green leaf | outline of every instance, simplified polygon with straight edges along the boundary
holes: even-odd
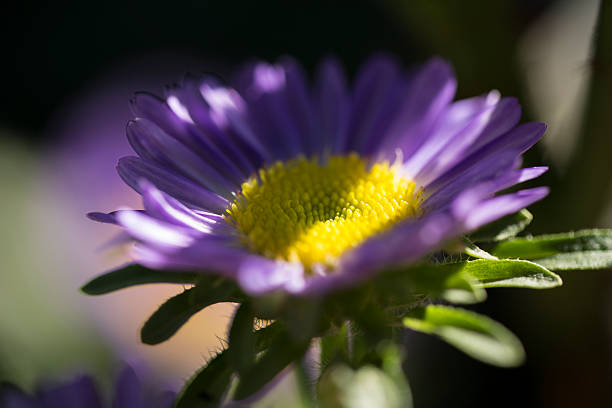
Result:
[[[560,271],[567,270],[586,270],[605,269],[612,268],[612,250],[608,250],[604,251],[585,251],[569,253],[561,253],[551,257],[536,259],[533,261],[547,268]]]
[[[434,264],[425,264],[404,268],[397,268],[386,274],[382,274],[377,283],[381,288],[380,292],[385,294],[386,301],[402,304],[414,301],[415,295],[421,294],[429,297],[443,299],[453,303],[476,303],[486,299],[486,293],[472,276],[463,271],[466,262],[458,262],[456,263]]]
[[[533,220],[533,215],[528,210],[524,209],[516,213],[506,216],[492,223],[487,225],[471,234],[470,239],[475,242],[494,242],[506,240],[514,237],[524,230]]]
[[[514,367],[523,363],[525,357],[523,348],[516,336],[503,326],[487,317],[462,309],[436,305],[430,305],[426,307],[414,309],[403,320],[404,326],[413,330],[437,336],[472,357],[486,363],[502,367]]]
[[[200,407],[204,408],[213,407],[218,407],[229,385],[233,372],[229,363],[228,350],[224,350],[211,359],[208,363],[191,377],[177,397],[174,408],[185,408]]]
[[[152,345],[160,343],[168,339],[196,313],[208,306],[222,302],[235,302],[240,301],[239,291],[234,283],[220,278],[212,279],[208,277],[193,288],[171,298],[162,305],[147,321],[144,325],[141,331],[141,339],[143,343]]]
[[[322,322],[321,319],[321,305],[318,298],[294,297],[289,299],[290,306],[284,309],[282,317],[290,334],[295,341],[300,342],[307,341],[320,334]]]
[[[464,263],[463,271],[472,276],[479,282],[480,286],[485,288],[498,287],[512,287],[538,289],[546,289],[556,287],[562,285],[562,281],[560,277],[552,272],[541,266],[532,262],[521,260],[500,260],[478,259],[480,260],[469,261]]]
[[[281,335],[286,329],[278,322],[274,322],[265,327],[262,328],[255,331],[256,348],[257,352],[268,349],[273,343],[277,337]]]
[[[521,238],[511,240],[499,243],[491,253],[501,258],[519,258],[529,259],[543,266],[556,270],[604,269],[612,267],[612,230],[608,229],[581,230],[581,231]]]
[[[239,400],[246,398],[260,390],[271,381],[284,369],[293,362],[302,358],[308,348],[309,342],[298,343],[294,341],[290,334],[285,330],[281,330],[272,340],[267,350],[251,368],[240,375],[238,385],[233,396],[234,399]]]
[[[88,295],[100,295],[112,292],[121,289],[137,285],[157,283],[165,283],[194,284],[202,274],[187,272],[153,270],[137,264],[131,264],[104,274],[95,278],[82,287],[81,290]]]
[[[236,371],[240,373],[244,372],[250,368],[255,362],[256,352],[255,348],[254,317],[253,311],[249,303],[243,303],[236,311],[229,334],[229,349],[230,360],[231,364]]]

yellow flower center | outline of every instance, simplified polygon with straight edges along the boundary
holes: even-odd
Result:
[[[326,164],[321,165],[316,158],[308,159],[301,157],[283,163],[279,162],[259,171],[259,177],[253,177],[241,185],[241,193],[228,210],[228,221],[234,224],[241,233],[246,244],[254,251],[270,258],[301,262],[308,271],[315,264],[331,267],[342,253],[401,220],[420,215],[421,190],[417,190],[414,182],[399,176],[396,171],[396,166],[385,162],[377,163],[368,168],[367,163],[355,153],[345,156],[332,156]]]

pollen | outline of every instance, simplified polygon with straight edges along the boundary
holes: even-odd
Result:
[[[399,221],[419,216],[422,192],[413,181],[399,176],[397,170],[398,166],[383,162],[370,165],[356,153],[342,156],[333,156],[324,164],[320,164],[318,159],[299,157],[283,163],[279,162],[260,170],[258,175],[243,183],[238,197],[230,206],[226,219],[236,227],[248,247],[255,252],[271,258],[299,262],[310,272],[316,264],[327,268],[333,267],[344,252],[356,247],[366,239],[382,232]]]

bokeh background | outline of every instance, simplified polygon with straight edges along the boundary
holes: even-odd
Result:
[[[181,291],[181,287],[161,285],[129,289],[102,297],[90,298],[78,293],[79,286],[95,275],[127,261],[123,250],[104,250],[115,230],[86,220],[84,213],[94,210],[109,211],[121,206],[139,207],[138,196],[123,185],[113,169],[118,158],[130,153],[123,129],[131,116],[128,102],[134,90],[162,94],[164,85],[179,82],[185,73],[211,72],[228,79],[235,67],[256,57],[272,61],[286,53],[298,59],[310,73],[323,56],[337,55],[351,76],[365,58],[379,51],[391,52],[408,67],[436,54],[450,60],[460,83],[457,97],[468,97],[497,89],[505,96],[518,96],[523,106],[523,121],[540,120],[550,125],[544,139],[525,157],[526,165],[550,164],[551,171],[535,183],[552,186],[551,197],[531,208],[536,218],[528,232],[559,232],[571,229],[612,226],[612,4],[609,0],[389,1],[232,2],[210,1],[130,1],[81,2],[72,0],[59,3],[20,2],[13,11],[3,13],[0,120],[0,379],[31,390],[43,381],[60,381],[81,372],[91,372],[106,388],[124,360],[144,368],[155,383],[175,389],[222,344],[233,308],[226,304],[203,311],[166,344],[153,347],[138,344],[138,328],[163,300]],[[515,369],[492,368],[474,361],[437,340],[416,334],[410,336],[406,366],[417,407],[606,407],[612,405],[612,271],[563,273],[564,287],[546,292],[497,288],[477,310],[501,321],[522,339],[529,355],[525,366]]]

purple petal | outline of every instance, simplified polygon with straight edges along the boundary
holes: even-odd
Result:
[[[472,145],[489,136],[488,130],[499,105],[503,103],[503,99],[499,104],[495,105],[488,104],[485,108],[468,123],[466,127],[454,135],[454,137],[440,150],[414,178],[419,184],[426,185],[434,179],[459,162],[466,156],[467,152],[473,150]]]
[[[260,295],[269,292],[280,290],[286,291],[290,293],[299,293],[304,289],[305,283],[305,276],[302,264],[274,260],[259,256],[250,256],[243,261],[238,271],[237,279],[243,289],[248,293],[255,295]]]
[[[227,159],[218,156],[213,160],[209,156],[208,160],[203,157],[199,156],[175,139],[169,136],[153,123],[145,119],[136,119],[129,123],[127,129],[128,140],[136,152],[143,158],[157,163],[166,168],[173,170],[226,197],[231,197],[232,192],[238,190],[240,185],[244,180],[244,176],[232,165],[228,165]]]
[[[478,149],[474,152],[467,155],[464,159],[440,176],[426,186],[428,190],[433,191],[438,189],[476,165],[482,166],[480,163],[486,160],[494,160],[496,155],[501,155],[505,152],[510,151],[515,151],[521,154],[535,144],[541,137],[546,129],[546,125],[542,123],[533,122],[521,125],[502,135]]]
[[[505,176],[508,173],[515,167],[519,152],[510,150],[497,155],[491,155],[477,162],[470,168],[440,188],[428,197],[422,205],[425,210],[430,211],[436,209],[440,209],[450,204],[453,199],[460,193],[481,183]],[[429,191],[430,187],[428,186],[425,191]]]
[[[116,217],[118,224],[122,226],[131,236],[138,240],[157,247],[161,250],[165,250],[183,248],[189,247],[194,241],[198,232],[190,228],[185,228],[156,219],[145,213],[126,210],[118,213]]]
[[[548,167],[541,166],[541,167],[524,168],[522,169],[514,170],[499,178],[494,180],[491,184],[491,195],[505,189],[509,188],[515,185],[528,181],[538,177],[547,171]]]
[[[457,218],[462,220],[463,225],[467,231],[471,231],[489,223],[506,215],[514,213],[545,197],[549,192],[548,187],[540,187],[532,189],[524,190],[515,193],[494,197],[481,202],[483,191],[478,189],[474,189],[463,194],[453,203],[452,211]],[[483,190],[487,192],[487,186]]]
[[[412,156],[408,157],[403,167],[403,172],[412,179],[419,179],[420,184],[427,184],[422,170],[427,166],[431,168],[428,173],[433,172],[457,155],[457,151],[463,151],[462,146],[470,144],[486,124],[499,98],[498,93],[490,93],[490,95],[457,101],[448,107],[438,120],[436,128],[424,143]],[[442,151],[445,158],[438,157]]]
[[[145,408],[144,392],[143,391],[141,382],[132,368],[128,366],[123,369],[118,378],[115,385],[115,393],[113,401],[113,408]]]
[[[167,90],[167,103],[176,100],[180,101],[189,114],[194,124],[193,132],[200,135],[202,139],[210,141],[239,171],[243,178],[255,172],[261,163],[261,156],[254,151],[240,136],[231,130],[231,117],[236,116],[243,118],[246,114],[246,104],[235,90],[223,87],[215,80],[208,78],[199,81],[194,78],[186,78],[182,86]],[[213,150],[209,144],[204,143],[200,150]]]
[[[75,381],[68,384],[47,389],[40,392],[40,396],[41,406],[47,408],[82,408],[84,407],[101,408],[101,401],[92,379],[86,376],[78,377]]]
[[[167,133],[173,136],[188,135],[188,127],[190,120],[186,120],[177,116],[165,102],[165,101],[151,94],[144,92],[140,92],[135,94],[131,102],[131,106],[134,113],[137,117],[148,119],[156,124]],[[185,142],[189,142],[189,140],[182,140]]]
[[[243,88],[241,92],[248,105],[248,120],[258,137],[271,153],[271,160],[284,160],[294,157],[303,152],[304,148],[298,126],[293,115],[288,99],[288,79],[286,69],[280,65],[272,65],[261,62],[250,66],[243,73],[240,81]]]
[[[208,271],[218,273],[230,278],[234,278],[238,269],[245,258],[253,255],[249,252],[231,244],[228,240],[216,237],[201,236],[188,247],[170,251],[161,251],[157,248],[142,244],[136,244],[131,252],[135,261],[153,269],[160,269]]]
[[[320,134],[319,136],[314,128],[315,118],[313,107],[309,96],[308,83],[306,75],[301,66],[294,60],[285,56],[279,62],[284,69],[286,78],[285,97],[288,109],[292,117],[292,121],[296,126],[303,152],[305,155],[310,156],[321,152]]]
[[[137,115],[154,123],[165,133],[183,144],[215,168],[222,169],[224,174],[230,174],[230,178],[239,183],[244,177],[237,168],[214,144],[210,139],[210,136],[198,129],[195,125],[188,110],[180,99],[174,95],[170,95],[167,102],[147,93],[137,93],[132,102],[132,108]]]
[[[163,221],[177,225],[190,228],[202,233],[228,235],[235,233],[235,229],[225,221],[222,217],[215,214],[207,213],[199,213],[183,205],[177,200],[157,189],[153,185],[148,182],[142,182],[141,187],[144,206],[148,215]]]
[[[0,383],[0,406],[4,408],[37,408],[40,406],[33,397],[26,394],[16,387],[10,384],[6,383]]]
[[[109,213],[95,212],[91,212],[86,214],[87,217],[92,220],[98,222],[111,224],[118,225],[117,219],[117,215],[121,212],[126,211],[134,211],[144,213],[144,210],[120,209],[122,210],[117,210]]]
[[[113,213],[91,212],[87,213],[87,217],[92,220],[97,222],[104,223],[113,224],[117,224],[115,214]]]
[[[512,129],[518,122],[521,116],[521,108],[516,98],[503,98],[497,105],[486,128],[482,131],[481,135],[471,147],[470,152],[476,151],[479,148],[496,139],[501,135]]]
[[[138,192],[141,192],[140,185],[140,180],[145,179],[149,181],[161,190],[188,205],[197,207],[214,213],[221,214],[227,209],[229,203],[226,199],[183,177],[154,164],[136,157],[125,157],[120,160],[117,168],[120,176],[128,185]]]
[[[444,110],[451,101],[455,93],[456,83],[452,69],[449,64],[439,58],[434,58],[427,63],[411,80],[406,97],[402,103],[397,118],[390,127],[385,138],[378,151],[391,161],[397,147],[402,150],[404,157],[410,157],[427,139],[434,127],[436,119]]]
[[[389,103],[390,98],[396,97],[401,83],[400,71],[397,62],[392,58],[386,55],[379,55],[368,60],[357,75],[353,95],[351,99],[351,109],[348,127],[346,144],[338,148],[339,152],[355,151],[360,152],[372,136],[380,138],[381,134],[375,126],[380,116],[386,114],[388,109],[392,109],[394,104]]]
[[[345,76],[339,63],[334,59],[331,58],[324,61],[319,65],[316,76],[313,99],[317,112],[319,127],[321,150],[329,150],[335,153],[340,153],[340,146],[346,145],[346,135],[350,105]]]

